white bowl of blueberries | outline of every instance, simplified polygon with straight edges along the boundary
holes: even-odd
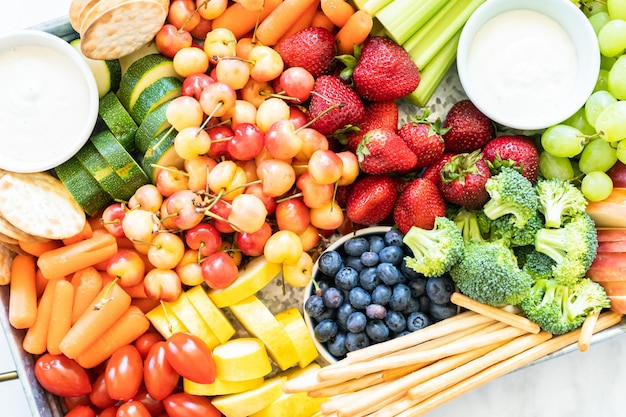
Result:
[[[385,226],[375,226],[357,230],[343,236],[332,243],[317,259],[312,272],[313,280],[306,289],[303,304],[304,318],[321,357],[328,363],[333,363],[344,358],[348,352],[399,337],[450,317],[458,313],[458,307],[450,302],[450,296],[455,289],[452,279],[446,274],[439,277],[428,278],[406,267],[404,258],[413,254],[403,242],[403,234],[396,228]]]

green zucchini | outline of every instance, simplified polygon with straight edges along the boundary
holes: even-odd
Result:
[[[129,153],[135,152],[135,135],[138,128],[137,124],[113,92],[109,92],[100,100],[99,109],[99,114],[105,123],[107,127],[115,137]]]
[[[74,157],[54,168],[57,176],[87,215],[93,217],[97,215],[107,206],[114,201],[112,197],[102,189],[98,183],[94,178],[78,160]]]

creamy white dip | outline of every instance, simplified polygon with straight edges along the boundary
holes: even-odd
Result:
[[[541,13],[529,10],[520,9],[508,11],[495,16],[479,29],[470,46],[467,66],[471,82],[484,98],[484,105],[499,114],[515,114],[525,119],[530,120],[544,114],[558,112],[559,107],[568,107],[568,97],[574,88],[577,70],[576,52],[572,40],[564,29],[553,19]]]
[[[76,147],[77,137],[84,136],[85,126],[91,109],[88,83],[71,58],[46,46],[37,45],[10,46],[0,51],[0,153],[2,158],[28,163],[58,159],[57,155],[67,154],[68,147]]]

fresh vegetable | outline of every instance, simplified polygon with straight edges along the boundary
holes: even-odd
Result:
[[[471,240],[478,240],[482,241],[485,240],[478,218],[482,213],[479,211],[461,208],[450,217],[454,222],[460,231],[463,238],[464,242],[468,242]]]
[[[66,397],[79,396],[87,394],[91,391],[91,384],[87,372],[74,361],[62,355],[54,355],[46,353],[37,359],[34,368],[35,377],[42,387],[55,395]]]
[[[215,360],[209,347],[198,337],[186,332],[178,332],[166,339],[166,359],[172,366],[176,372],[183,377],[198,383],[211,383],[215,380],[216,368]]]
[[[122,401],[128,401],[134,398],[138,391],[143,380],[143,361],[139,352],[134,345],[129,344],[119,348],[115,351],[107,362],[104,374],[106,388],[109,395],[112,399]]]
[[[484,186],[489,194],[490,198],[483,207],[483,211],[487,217],[493,220],[508,214],[515,216],[513,220],[515,225],[520,228],[525,226],[537,212],[538,204],[538,198],[532,183],[516,170],[511,168],[503,168],[500,173],[490,178]]]
[[[18,254],[13,259],[11,265],[10,295],[9,302],[8,315],[9,321],[14,328],[21,329],[28,328],[35,322],[37,313],[36,272],[36,258],[29,255],[22,255]]]
[[[559,179],[539,180],[536,186],[536,190],[538,195],[538,209],[543,215],[545,219],[545,226],[548,228],[560,228],[564,222],[585,212],[588,202],[580,190],[572,182]]]

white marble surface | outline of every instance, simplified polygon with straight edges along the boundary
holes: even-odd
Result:
[[[532,366],[497,379],[428,413],[428,417],[493,417],[505,415],[509,417],[609,417],[626,415],[623,398],[626,390],[626,338],[622,333],[615,337],[592,345],[586,353],[575,352]],[[12,30],[28,27],[38,23],[65,15],[71,0],[1,0],[2,8],[0,15],[0,35]],[[3,405],[1,415],[9,417],[26,417],[19,404],[15,404],[16,393],[20,386],[14,382],[0,384],[0,401]],[[5,352],[0,349],[1,356],[6,356]]]

